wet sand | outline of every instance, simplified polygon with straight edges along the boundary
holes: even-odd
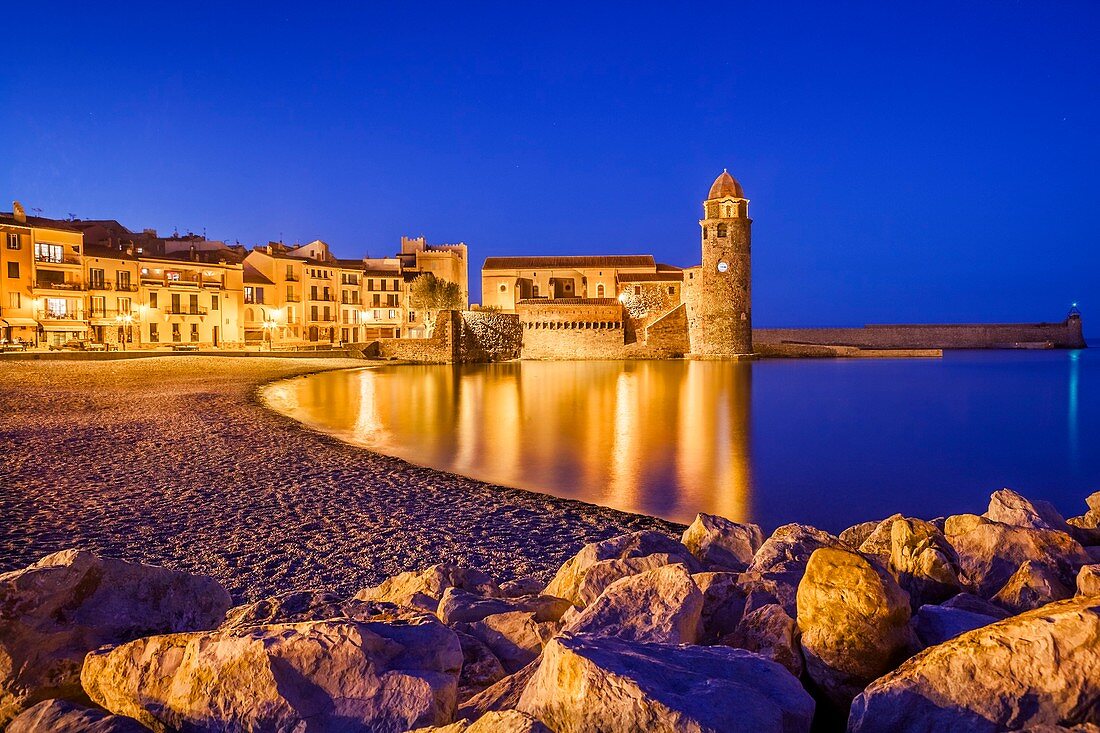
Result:
[[[449,560],[482,568],[502,581],[525,574],[546,578],[583,544],[627,531],[653,529],[677,532],[680,528],[663,520],[487,484],[375,454],[308,430],[260,405],[256,388],[272,380],[327,369],[362,366],[365,362],[339,359],[292,359],[175,356],[121,361],[0,361],[0,507],[0,572],[20,568],[54,551],[77,546],[110,556],[213,575],[240,601],[288,590],[319,586],[349,593],[395,573]]]

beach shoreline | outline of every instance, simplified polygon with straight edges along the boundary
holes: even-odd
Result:
[[[10,387],[0,394],[0,443],[4,448],[0,493],[0,573],[23,567],[50,553],[69,547],[216,577],[239,603],[296,588],[324,588],[350,593],[405,570],[447,561],[477,567],[504,580],[521,575],[546,578],[583,544],[646,528],[676,535],[683,527],[660,519],[491,484],[419,466],[338,441],[265,407],[259,392],[273,381],[320,371],[366,366],[365,362],[347,359],[176,357],[118,361],[0,361],[0,373]]]

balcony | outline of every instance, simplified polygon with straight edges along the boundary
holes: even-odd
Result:
[[[206,288],[221,289],[225,287],[223,279],[220,278],[216,279],[212,279],[204,278],[202,282],[202,286]]]
[[[301,302],[300,296],[296,295],[290,295],[285,298],[285,302],[292,303],[297,303]]]
[[[293,274],[288,273],[285,278],[285,282],[300,282],[300,276]]]
[[[258,298],[254,296],[246,296],[243,302],[247,305],[264,305],[265,303],[264,298]]]
[[[185,315],[203,316],[207,315],[208,309],[204,307],[194,306],[182,306],[177,308],[170,306],[165,308],[162,312],[168,315]]]
[[[138,292],[138,286],[130,283],[116,283],[114,286],[114,290],[118,292]]]
[[[64,254],[59,256],[44,254],[37,254],[35,257],[35,262],[40,265],[77,266],[81,265],[81,259],[79,255],[73,254]]]
[[[335,295],[311,294],[309,298],[310,301],[319,302],[336,302],[336,298]]]
[[[66,311],[38,310],[35,315],[36,320],[43,321],[43,320],[52,321],[84,321],[84,313],[82,310]]]
[[[34,288],[42,290],[79,291],[87,290],[83,283],[72,281],[44,281],[40,280],[34,282]]]

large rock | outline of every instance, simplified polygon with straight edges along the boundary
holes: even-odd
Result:
[[[473,623],[456,624],[455,628],[476,638],[484,643],[500,661],[506,672],[512,674],[531,662],[540,654],[545,643],[558,632],[560,626],[553,622],[539,622],[534,612],[515,611],[491,615]]]
[[[1100,565],[1096,564],[1084,565],[1080,570],[1076,579],[1076,594],[1079,596],[1100,596]]]
[[[900,514],[894,514],[878,523],[857,549],[861,553],[865,555],[873,555],[879,557],[884,564],[891,554],[892,546],[892,528],[894,523],[906,519]]]
[[[561,635],[547,645],[542,662],[522,694],[517,708],[543,721],[550,729],[575,733],[633,733],[637,731],[685,732],[752,731],[759,733],[774,731],[809,732],[815,704],[796,679],[780,666],[750,652],[726,647],[678,646],[633,642],[607,637]]]
[[[500,591],[502,596],[508,598],[521,596],[541,594],[546,587],[546,583],[535,578],[531,577],[522,577],[505,582],[500,585]]]
[[[461,705],[456,713],[457,717],[473,719],[482,717],[489,712],[510,710],[516,708],[522,693],[542,662],[540,657],[518,671],[504,678],[468,700]]]
[[[706,566],[715,565],[726,568],[742,570],[750,563],[763,541],[763,535],[760,527],[754,524],[745,524],[737,523],[719,516],[699,513],[684,533],[680,542],[699,560]]]
[[[797,587],[803,576],[808,560],[815,550],[827,547],[845,548],[845,544],[832,535],[807,525],[790,524],[778,527],[763,544],[742,576],[741,583],[747,594],[745,611],[749,612],[769,603],[779,603],[792,618],[796,616]]]
[[[86,701],[80,686],[80,669],[86,654],[101,645],[121,643],[151,634],[212,628],[220,623],[230,605],[230,596],[212,578],[100,557],[86,551],[69,550],[49,555],[30,567],[0,575],[0,729],[23,708],[50,697]]]
[[[1008,488],[995,491],[991,496],[988,509],[983,516],[990,520],[1010,525],[1038,529],[1068,531],[1066,521],[1051,503],[1043,500],[1030,500]]]
[[[563,626],[562,633],[614,636],[628,641],[651,642],[674,644],[693,644],[698,640],[703,602],[703,595],[684,566],[677,564],[621,579],[610,585],[597,599]]]
[[[438,564],[421,571],[406,572],[386,579],[381,585],[362,590],[354,597],[360,600],[389,602],[402,606],[413,607],[432,612],[436,612],[445,591],[452,587],[482,596],[493,597],[502,595],[499,586],[488,576],[481,571],[452,564]]]
[[[923,605],[913,617],[913,628],[921,647],[925,648],[939,644],[969,631],[986,626],[999,620],[1000,617],[995,617],[957,608],[937,605]]]
[[[467,720],[457,721],[447,726],[418,728],[407,733],[551,733],[549,729],[539,721],[532,717],[515,710],[489,712],[472,723]]]
[[[361,621],[394,621],[402,619],[418,619],[428,615],[426,611],[403,607],[388,602],[359,600],[355,598],[347,598],[327,590],[312,589],[284,593],[232,608],[228,612],[220,628],[225,629],[344,618]]]
[[[109,714],[97,709],[89,708],[64,700],[53,699],[41,702],[25,710],[13,719],[5,730],[9,733],[149,733],[147,728],[131,718]]]
[[[953,608],[991,617],[1000,620],[1011,615],[1001,607],[972,593],[962,592],[939,605],[948,608]]]
[[[852,549],[858,550],[863,543],[880,524],[882,520],[872,520],[859,523],[843,530],[838,536],[839,540]]]
[[[777,604],[768,604],[752,611],[743,617],[735,630],[721,639],[719,644],[743,649],[757,653],[785,667],[796,677],[801,677],[804,668],[800,642],[800,634],[795,621]]]
[[[974,515],[958,515],[947,518],[945,526],[945,536],[958,555],[965,581],[979,595],[988,598],[1003,586],[1023,562],[1029,561],[1051,567],[1065,583],[1070,583],[1081,565],[1088,563],[1089,557],[1080,544],[1065,532],[1009,525]]]
[[[463,658],[458,637],[438,621],[425,619],[418,622],[359,622],[347,620],[312,622],[154,636],[89,653],[80,678],[91,700],[117,714],[130,716],[161,733],[176,730],[213,733],[228,730],[244,732],[307,730],[319,733],[360,728],[376,731],[403,731],[416,726],[449,723],[455,708],[457,681]]]
[[[798,588],[797,623],[802,635],[801,644],[808,675],[838,708],[842,709],[870,681],[896,666],[912,649],[914,642],[909,626],[910,614],[909,598],[889,574],[860,554],[846,549],[822,548],[813,553]]]
[[[926,604],[936,604],[958,593],[962,587],[959,577],[959,562],[957,554],[947,541],[942,531],[931,523],[918,519],[901,518],[891,523],[890,531],[889,567],[901,586],[910,595],[911,605],[914,609]]]
[[[1100,492],[1095,492],[1085,499],[1089,510],[1083,515],[1070,518],[1066,520],[1074,537],[1084,545],[1100,545]]]
[[[1033,609],[1053,601],[1069,598],[1073,595],[1073,590],[1062,582],[1056,573],[1048,566],[1026,561],[1019,568],[996,594],[991,598],[992,602],[999,605],[1014,614]]]
[[[524,596],[508,598],[487,598],[452,587],[445,591],[438,607],[437,615],[446,624],[463,622],[472,623],[491,615],[516,611],[528,611],[533,613],[537,621],[559,621],[563,614],[573,605],[567,600],[545,595]]]
[[[705,572],[692,574],[692,579],[698,587],[703,597],[699,637],[699,643],[711,643],[735,630],[743,615],[746,597],[744,589],[739,585],[740,574],[731,572]]]
[[[543,592],[548,595],[564,598],[581,608],[592,602],[609,585],[619,579],[677,562],[682,563],[694,571],[702,570],[698,562],[686,547],[666,535],[651,531],[641,531],[586,545],[572,558],[563,565]]]
[[[873,682],[853,703],[848,728],[853,733],[914,733],[920,731],[964,731],[976,733],[1023,729],[1041,724],[1073,725],[1100,722],[1100,619],[1100,606],[1094,597],[1056,602],[969,632],[920,653],[893,672]]]

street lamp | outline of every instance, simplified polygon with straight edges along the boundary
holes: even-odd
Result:
[[[132,325],[134,321],[133,316],[128,313],[126,314],[118,314],[116,317],[116,323],[118,324],[121,350],[125,351],[125,345],[127,340],[132,334]]]
[[[273,338],[275,330],[279,327],[279,322],[283,317],[283,309],[275,309],[264,313],[264,320],[262,324],[265,339],[268,343],[269,347],[269,351],[273,350]]]

